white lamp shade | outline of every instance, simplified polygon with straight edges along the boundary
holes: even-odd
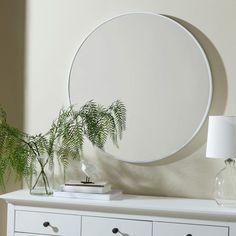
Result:
[[[206,157],[213,158],[235,158],[236,156],[236,116],[209,116],[209,122],[208,131],[207,144]]]

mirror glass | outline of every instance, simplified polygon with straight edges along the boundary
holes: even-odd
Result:
[[[211,74],[208,62],[203,50],[195,38],[183,27],[178,23],[163,15],[144,13],[133,13],[119,16],[107,21],[99,26],[83,41],[76,54],[71,67],[69,82],[69,97],[71,103],[81,106],[92,99],[99,103],[107,106],[117,99],[123,101],[127,109],[127,127],[118,149],[108,142],[104,149],[117,159],[129,162],[141,163],[155,161],[172,155],[188,144],[200,129],[207,115],[211,100],[212,90]]]

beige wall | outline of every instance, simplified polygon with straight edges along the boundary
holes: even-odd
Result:
[[[0,74],[0,101],[8,111],[10,121],[19,127],[23,127],[23,119],[26,130],[32,133],[41,132],[47,129],[62,105],[68,105],[67,90],[67,82],[70,66],[75,52],[79,45],[89,32],[102,22],[117,15],[128,12],[141,11],[161,13],[177,18],[199,39],[207,54],[213,71],[214,95],[210,114],[236,114],[235,100],[236,76],[236,34],[235,29],[236,13],[236,2],[232,0],[219,1],[211,0],[104,0],[28,0],[26,6],[26,25],[24,29],[25,15],[25,4],[23,0],[0,0],[0,26],[1,31],[0,54],[1,69]],[[206,123],[195,139],[185,148],[174,156],[159,162],[142,165],[130,164],[108,159],[104,157],[97,158],[95,162],[101,167],[105,176],[112,182],[114,186],[122,188],[126,193],[133,193],[204,198],[212,198],[212,182],[217,171],[223,165],[222,161],[205,160]],[[11,181],[9,185],[9,191],[19,187]],[[3,205],[1,205],[1,223],[4,224],[3,212]],[[0,227],[0,235],[4,235],[4,228]],[[26,63],[24,66],[24,53],[26,49]],[[26,80],[24,83],[24,67]],[[24,40],[26,44],[24,51]],[[26,27],[26,37],[24,37]]]
[[[207,54],[213,71],[214,95],[210,114],[235,114],[236,106],[234,102],[236,98],[234,91],[236,84],[236,69],[235,65],[236,57],[236,35],[234,22],[236,21],[236,2],[232,0],[219,1],[211,0],[200,1],[196,0],[118,0],[89,0],[85,1],[79,0],[41,0],[39,1],[28,1],[27,8],[27,32],[26,63],[25,124],[28,131],[33,132],[41,132],[49,127],[50,122],[54,119],[61,106],[68,104],[67,91],[67,85],[68,75],[73,57],[83,39],[100,23],[119,14],[136,11],[141,11],[161,13],[174,17],[187,27],[199,40]],[[212,185],[216,172],[224,165],[222,161],[209,160],[205,159],[205,147],[207,126],[206,123],[197,136],[188,146],[172,157],[159,162],[142,165],[128,164],[102,157],[93,159],[102,170],[105,176],[117,187],[122,188],[125,192],[130,193],[206,198],[212,198]]]
[[[25,4],[24,0],[0,0],[0,103],[7,112],[9,122],[19,128],[23,129],[24,109],[24,97],[23,93],[24,87],[24,43],[25,9]],[[0,236],[6,235],[5,231],[6,217],[6,204],[0,201]],[[12,191],[21,187],[21,183],[16,183],[14,177],[10,177],[6,186],[6,191]],[[2,192],[0,189],[0,195]]]

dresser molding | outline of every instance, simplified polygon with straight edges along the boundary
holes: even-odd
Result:
[[[124,195],[121,200],[102,201],[98,200],[77,199],[40,196],[30,195],[28,190],[20,190],[15,192],[5,194],[0,196],[0,198],[6,200],[8,207],[8,212],[7,216],[8,220],[7,229],[7,236],[30,236],[31,232],[21,234],[21,229],[17,229],[16,215],[19,214],[18,220],[24,212],[30,212],[25,215],[31,219],[30,213],[37,218],[42,212],[46,216],[51,214],[67,216],[77,216],[82,218],[77,221],[82,225],[79,227],[83,228],[83,219],[89,223],[90,217],[106,219],[117,219],[113,221],[115,222],[119,220],[146,221],[152,223],[152,235],[156,236],[154,229],[159,227],[159,224],[156,228],[155,222],[174,223],[170,226],[177,224],[178,228],[182,224],[187,225],[194,225],[210,227],[216,229],[212,226],[227,228],[227,234],[218,234],[225,236],[236,236],[236,208],[224,208],[219,206],[212,200],[177,198],[158,197],[134,195]],[[81,231],[83,234],[82,236],[87,235]],[[164,226],[160,224],[160,228]],[[74,235],[65,235],[68,236],[75,236]],[[80,236],[78,232],[76,235]],[[54,235],[60,235],[55,233]]]

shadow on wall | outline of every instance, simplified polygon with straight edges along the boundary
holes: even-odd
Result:
[[[24,111],[24,54],[25,20],[25,0],[0,0],[0,36],[1,34],[0,43],[0,104],[7,112],[9,122],[18,128],[23,129]],[[5,217],[6,211],[6,206],[2,201],[0,204],[0,235],[2,236],[6,235],[5,229],[6,221]],[[21,183],[15,183],[15,178],[13,177],[9,179],[6,191],[11,191],[21,187]]]

